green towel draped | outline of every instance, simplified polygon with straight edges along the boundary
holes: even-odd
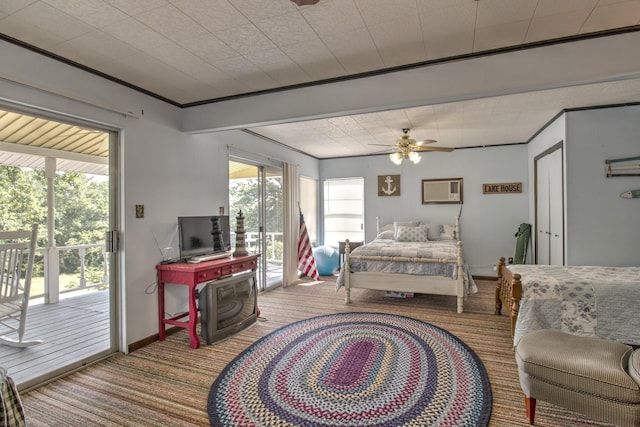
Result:
[[[529,242],[531,230],[531,225],[526,223],[522,223],[519,227],[518,231],[515,236],[516,236],[516,250],[514,260],[514,264],[524,264],[526,261],[527,250]]]

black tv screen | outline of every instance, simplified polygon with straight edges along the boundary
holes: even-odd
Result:
[[[229,216],[190,216],[188,217],[178,217],[179,245],[181,259],[185,259],[197,256],[227,252],[231,250],[230,235],[230,225]]]

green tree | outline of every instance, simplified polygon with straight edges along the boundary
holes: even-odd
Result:
[[[0,166],[0,230],[30,229],[33,223],[44,224],[46,220],[47,209],[46,204],[46,181],[43,171],[35,170],[25,170],[15,167]],[[46,235],[46,231],[41,228],[40,235]]]
[[[108,229],[108,181],[97,182],[80,173],[63,173],[56,176],[55,189],[56,206],[55,221],[55,242],[57,246],[66,246],[99,243],[103,242],[105,233]],[[67,272],[77,271],[80,262],[77,252],[71,251],[65,251],[60,254],[61,270]],[[86,266],[94,270],[102,268],[103,262],[101,250],[92,250],[86,255],[85,262]]]
[[[89,244],[103,241],[105,231],[108,230],[108,182],[97,182],[90,179],[85,174],[75,173],[65,173],[57,176],[55,185],[56,211],[55,219],[56,229],[55,241],[57,246]]]
[[[108,227],[108,211],[109,207],[108,192],[109,185],[107,181],[96,181],[86,175],[78,173],[61,173],[56,176],[54,187],[55,191],[55,246],[103,243],[104,234]],[[44,171],[5,166],[0,166],[0,230],[29,229],[33,223],[40,224],[38,247],[46,246],[47,229],[45,225],[47,221],[47,189]],[[64,250],[61,254],[61,273],[71,273],[77,271],[80,263],[77,252]],[[103,263],[101,251],[89,251],[85,261],[87,266],[96,270],[101,270]]]
[[[235,230],[235,217],[241,209],[245,219],[245,230],[250,231],[257,232],[259,225],[259,187],[257,178],[244,178],[230,181],[230,204],[231,226]],[[266,179],[266,199],[265,203],[266,217],[266,230],[274,232],[282,232],[283,228],[283,196],[282,179],[279,177],[270,177]]]

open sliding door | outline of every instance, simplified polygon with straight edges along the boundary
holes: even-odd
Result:
[[[0,200],[3,229],[28,229],[34,223],[39,224],[39,231],[25,335],[29,340],[42,340],[41,344],[30,347],[26,358],[25,350],[0,346],[0,358],[4,361],[3,365],[21,389],[30,388],[104,357],[117,350],[116,306],[117,246],[107,247],[104,235],[117,235],[110,230],[118,230],[117,183],[117,163],[118,133],[113,130],[101,128],[92,123],[48,116],[39,111],[16,111],[0,110],[0,171],[2,186]]]
[[[282,167],[262,164],[244,159],[231,158],[229,162],[229,202],[232,230],[236,229],[235,219],[241,210],[244,216],[245,242],[249,253],[260,253],[258,273],[258,290],[265,290],[282,284],[283,260],[283,216],[284,212],[283,197],[283,184]]]

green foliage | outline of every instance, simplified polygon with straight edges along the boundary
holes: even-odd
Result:
[[[96,182],[83,174],[75,173],[67,173],[57,176],[55,186],[56,208],[55,223],[56,233],[55,238],[57,246],[63,246],[96,243],[103,241],[105,232],[108,228],[109,223],[108,212],[108,181]]]
[[[235,231],[235,217],[241,209],[245,219],[244,226],[246,232],[258,232],[260,215],[259,196],[260,192],[259,181],[256,177],[243,179],[231,180],[229,192],[230,204],[231,226]],[[265,202],[266,224],[266,232],[282,232],[283,228],[283,186],[281,177],[270,177],[266,179],[266,198]]]
[[[0,230],[30,229],[32,224],[45,224],[47,212],[46,199],[46,181],[43,171],[32,171],[14,167],[0,166]],[[46,229],[44,234],[40,229],[41,235],[46,235]]]
[[[283,258],[283,242],[279,241],[273,241],[275,242],[270,242],[267,246],[267,259],[270,260],[282,260]]]
[[[56,176],[54,185],[55,193],[55,245],[59,247],[75,245],[102,243],[109,224],[109,185],[108,181],[97,181],[86,175],[78,173],[61,173]],[[0,166],[0,230],[29,229],[33,223],[39,224],[39,236],[38,247],[45,247],[47,233],[47,183],[44,171],[23,169],[15,167]],[[77,250],[60,251],[60,270],[61,274],[77,272],[81,264]],[[84,266],[102,271],[104,262],[100,248],[88,250]],[[42,260],[36,264],[34,275],[42,275]]]

